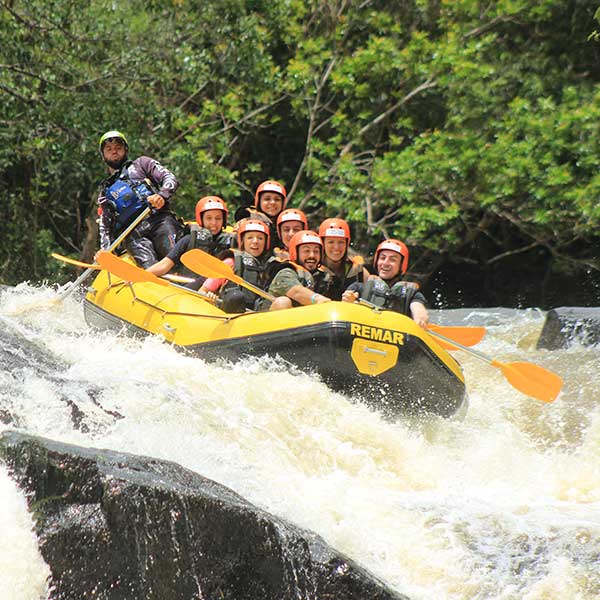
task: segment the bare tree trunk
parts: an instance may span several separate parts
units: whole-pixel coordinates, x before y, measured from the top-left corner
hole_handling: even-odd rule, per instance
[[[93,258],[98,246],[98,242],[99,236],[98,231],[96,206],[94,205],[85,220],[86,231],[83,242],[80,259],[86,262],[93,262]]]

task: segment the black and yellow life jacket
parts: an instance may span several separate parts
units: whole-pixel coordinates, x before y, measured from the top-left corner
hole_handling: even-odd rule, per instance
[[[419,287],[417,283],[405,281],[399,281],[390,286],[387,282],[376,276],[372,276],[367,279],[363,286],[361,297],[374,305],[410,316],[410,304],[418,291]]]
[[[312,290],[316,291],[316,285],[317,279],[321,274],[326,275],[325,271],[319,266],[316,271],[312,272],[312,273],[302,266],[296,263],[288,260],[286,266],[295,270],[298,277],[299,281],[302,286]]]
[[[269,253],[265,253],[257,258],[246,252],[236,249],[233,250],[234,265],[233,269],[235,273],[250,284],[263,290],[267,290],[271,281],[277,272],[290,264],[280,261]],[[224,287],[222,293],[222,297],[224,297],[233,290],[241,290],[244,296],[244,299],[247,309],[254,310],[256,306],[256,301],[261,297],[248,289],[229,281]]]
[[[364,274],[364,260],[359,256],[352,258],[347,257],[344,262],[344,274],[343,278],[339,276],[331,269],[325,265],[321,265],[320,269],[321,273],[316,275],[316,291],[332,300],[341,300],[343,292],[353,283],[362,283],[365,281]]]
[[[219,256],[220,253],[231,248],[232,248],[235,236],[231,233],[224,231],[219,232],[218,234],[214,235],[207,229],[195,223],[189,224],[190,234],[190,238],[188,250],[198,248],[214,256]]]

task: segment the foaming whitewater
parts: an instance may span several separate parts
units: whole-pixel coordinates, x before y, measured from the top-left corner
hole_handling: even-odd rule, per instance
[[[322,383],[304,374],[288,372],[284,365],[262,359],[215,365],[180,353],[154,336],[142,340],[88,331],[80,302],[72,298],[53,304],[55,291],[23,284],[0,295],[0,419],[25,432],[75,444],[129,452],[171,460],[227,486],[264,509],[320,534],[327,542],[385,580],[390,586],[414,599],[510,599],[541,600],[559,598],[589,600],[600,597],[600,394],[593,380],[600,367],[600,350],[576,346],[556,352],[534,350],[545,316],[538,311],[473,311],[464,321],[486,325],[489,333],[477,349],[502,361],[530,360],[558,373],[565,378],[565,389],[557,401],[549,405],[523,396],[508,384],[501,372],[463,353],[456,354],[464,368],[471,403],[464,420],[390,420],[354,400],[329,391]],[[3,599],[46,599],[48,569],[38,553],[23,496],[0,468],[0,498],[6,511],[0,534],[0,587]],[[22,306],[34,303],[37,308],[9,316]]]

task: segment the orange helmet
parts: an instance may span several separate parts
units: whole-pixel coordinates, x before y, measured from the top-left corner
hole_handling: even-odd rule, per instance
[[[340,218],[327,218],[319,225],[319,235],[321,238],[328,237],[337,237],[344,238],[349,245],[351,239],[349,226],[346,221]]]
[[[196,221],[203,228],[202,216],[205,211],[217,209],[223,211],[223,226],[226,226],[229,211],[225,202],[219,196],[207,196],[202,198],[197,202],[195,211]]]
[[[406,273],[409,262],[409,252],[407,246],[401,241],[394,239],[388,239],[381,242],[376,249],[373,260],[373,266],[377,269],[377,262],[379,254],[382,250],[392,251],[400,254],[402,259],[400,267],[400,273],[402,274]]]
[[[273,180],[266,180],[261,183],[257,188],[255,193],[254,204],[254,208],[259,208],[260,194],[264,192],[273,192],[277,193],[281,195],[283,199],[282,210],[285,209],[286,204],[287,200],[287,196],[285,187],[277,181]]]
[[[298,258],[298,246],[305,244],[315,244],[319,245],[322,259],[323,251],[323,244],[320,238],[316,232],[309,230],[305,230],[298,232],[291,238],[289,246],[289,256],[291,261],[297,262]]]
[[[261,220],[255,219],[244,219],[239,223],[238,232],[238,247],[242,249],[243,245],[242,243],[244,234],[250,231],[256,231],[265,234],[266,238],[265,250],[268,250],[270,246],[270,235],[269,226]]]
[[[285,222],[293,221],[296,222],[301,222],[303,225],[303,229],[308,229],[308,223],[307,218],[304,212],[298,209],[292,208],[282,211],[278,216],[276,221],[277,231],[281,238],[281,231],[280,226]]]

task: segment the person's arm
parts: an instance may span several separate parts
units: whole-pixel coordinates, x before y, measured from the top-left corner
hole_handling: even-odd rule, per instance
[[[221,288],[228,280],[224,278],[207,278],[202,285],[201,290],[203,292],[208,292],[217,293]]]
[[[168,273],[174,266],[179,264],[181,256],[188,250],[190,239],[190,234],[187,234],[179,240],[163,259],[154,264],[146,269],[150,272],[158,276]]]
[[[180,185],[174,174],[156,160],[146,156],[142,156],[134,161],[135,168],[141,171],[144,177],[147,177],[155,186],[159,188],[156,194],[149,196],[146,201],[159,210],[169,200]]]
[[[317,293],[312,290],[301,285],[296,285],[289,289],[285,295],[291,299],[302,305],[319,304],[332,301],[329,298]]]
[[[358,300],[362,294],[363,286],[362,282],[354,282],[343,292],[342,297],[342,301],[352,303],[358,301]]]
[[[302,305],[316,304],[330,301],[330,299],[325,297],[302,285],[296,271],[292,268],[288,267],[280,270],[273,279],[269,287],[269,293],[277,297],[286,296],[291,299]]]
[[[174,266],[175,262],[167,256],[163,258],[163,259],[147,268],[146,270],[158,276],[164,275],[170,271]]]
[[[410,304],[410,309],[412,318],[420,327],[425,327],[429,321],[429,314],[425,306],[421,301],[417,300],[413,300]]]
[[[216,294],[221,288],[228,280],[225,278],[207,278],[202,285],[200,291],[206,293],[210,292]],[[227,258],[222,261],[233,269],[234,265],[234,258]]]

